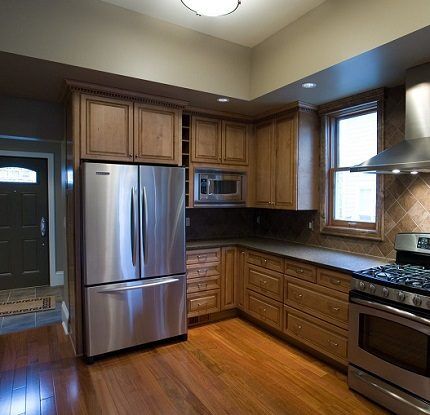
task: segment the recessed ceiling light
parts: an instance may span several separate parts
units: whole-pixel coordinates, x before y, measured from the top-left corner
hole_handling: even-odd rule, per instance
[[[418,171],[411,171],[410,174],[415,175],[419,174],[418,173]]]
[[[230,99],[226,97],[221,97],[217,98],[217,101],[221,103],[226,103],[230,102]]]
[[[302,87],[306,89],[311,89],[316,87],[317,85],[316,83],[312,82],[307,82],[302,84]]]
[[[397,174],[401,173],[400,172],[400,170],[398,169],[394,169],[393,168],[392,173]]]
[[[208,16],[212,17],[221,16],[227,15],[232,13],[238,8],[241,3],[241,0],[215,0],[217,1],[209,0],[181,0],[182,3],[189,9],[194,12],[199,16]]]

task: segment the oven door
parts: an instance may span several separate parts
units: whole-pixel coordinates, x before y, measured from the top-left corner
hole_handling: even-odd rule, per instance
[[[378,376],[426,400],[430,400],[430,381],[429,377],[430,369],[430,320],[426,318],[394,306],[351,295],[350,304],[350,328],[349,333],[348,356],[350,363]]]

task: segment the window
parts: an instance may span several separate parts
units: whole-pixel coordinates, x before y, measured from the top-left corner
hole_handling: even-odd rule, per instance
[[[7,183],[22,183],[33,184],[37,183],[37,172],[32,170],[20,167],[0,167],[0,182]]]
[[[376,239],[382,239],[381,177],[375,174],[367,173],[350,173],[349,168],[362,162],[377,154],[382,149],[382,98],[379,94],[377,99],[352,105],[350,100],[348,106],[340,107],[338,103],[335,110],[325,112],[322,110],[325,138],[325,197],[323,201],[321,231],[325,233]]]

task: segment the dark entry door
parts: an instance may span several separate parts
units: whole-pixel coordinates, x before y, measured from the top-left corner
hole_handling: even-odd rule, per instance
[[[0,289],[20,288],[44,285],[49,285],[48,207],[47,180],[47,159],[5,157],[0,155]]]

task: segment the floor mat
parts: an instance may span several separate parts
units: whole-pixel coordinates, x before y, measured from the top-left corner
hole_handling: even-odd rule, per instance
[[[56,304],[56,300],[55,296],[44,296],[44,297],[24,299],[17,300],[4,303],[0,303],[0,317],[21,314],[29,313],[39,311],[45,311],[55,309]]]

